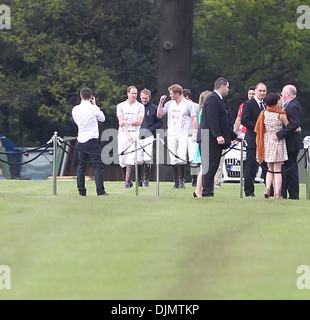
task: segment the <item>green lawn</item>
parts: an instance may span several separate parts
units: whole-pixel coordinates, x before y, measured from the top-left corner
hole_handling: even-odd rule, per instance
[[[139,188],[139,198],[135,194],[135,189],[124,190],[122,182],[106,182],[107,191],[112,195],[108,198],[96,196],[94,182],[88,182],[88,198],[78,197],[75,182],[61,181],[57,182],[57,196],[53,195],[52,181],[28,181],[0,180],[0,265],[8,265],[11,270],[11,290],[0,290],[0,299],[154,299],[310,299],[310,290],[297,290],[296,281],[299,276],[296,272],[298,265],[310,265],[310,217],[309,202],[305,198],[305,185],[301,186],[301,201],[263,199],[264,185],[256,185],[257,198],[239,199],[239,184],[225,184],[216,194],[214,199],[196,199],[192,198],[193,188],[188,186],[186,190],[172,190],[172,183],[160,183],[160,197],[156,198],[155,183],[149,188]]]

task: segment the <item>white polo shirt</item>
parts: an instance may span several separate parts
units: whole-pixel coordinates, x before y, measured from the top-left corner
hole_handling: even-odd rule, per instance
[[[81,143],[84,143],[92,139],[99,139],[99,131],[98,122],[105,122],[105,116],[98,106],[92,104],[88,101],[82,100],[80,104],[76,106],[72,109],[72,115],[74,120],[78,127],[78,136],[77,140]]]
[[[128,100],[127,100],[117,105],[117,116],[122,116],[124,117],[124,121],[133,122],[137,120],[138,120],[139,116],[144,117],[145,113],[145,108],[143,104],[137,101],[135,103],[131,104],[130,104]],[[141,126],[127,126],[127,131],[132,132],[139,131],[139,130]],[[124,130],[120,129],[121,133]]]
[[[197,115],[194,107],[191,101],[187,101],[184,97],[178,105],[175,100],[170,100],[164,105],[163,112],[167,114],[168,126],[168,131],[169,135],[176,135],[189,134],[190,128],[192,121],[192,117]]]

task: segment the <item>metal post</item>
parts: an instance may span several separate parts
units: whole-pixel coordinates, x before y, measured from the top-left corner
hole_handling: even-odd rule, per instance
[[[306,181],[306,196],[307,200],[310,200],[310,162],[309,164],[310,158],[310,153],[308,148],[307,155],[307,164]]]
[[[135,145],[134,143],[135,147],[135,179],[136,191],[136,195],[137,197],[139,192],[138,189],[139,189],[138,182],[138,160],[137,156],[138,142],[137,137],[135,140]]]
[[[55,132],[54,131],[53,142],[53,194],[56,195],[57,195],[57,161],[57,134],[59,133]]]
[[[303,141],[304,147],[307,151],[306,158],[306,199],[309,200],[310,200],[310,149],[310,136],[306,136]]]
[[[160,135],[158,132],[156,135],[156,196],[159,197],[159,174],[160,156],[160,151],[159,153],[160,145]]]
[[[244,159],[244,153],[243,155],[244,144],[243,139],[240,144],[241,145],[241,149],[240,164],[240,197],[242,200],[243,196],[243,187],[244,183],[243,179],[244,173],[244,165],[243,167]]]

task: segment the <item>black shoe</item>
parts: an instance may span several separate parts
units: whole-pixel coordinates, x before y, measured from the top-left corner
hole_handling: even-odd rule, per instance
[[[198,197],[196,193],[195,191],[193,194],[194,199],[195,198],[199,198]]]
[[[83,197],[87,197],[87,195],[85,194],[78,194]]]
[[[185,183],[182,179],[182,181],[180,181],[179,185],[179,189],[185,189],[186,187],[185,188]]]
[[[125,183],[124,189],[125,187],[125,189],[129,189],[133,187],[133,183],[131,182],[129,183]]]
[[[250,195],[246,195],[246,197],[256,197],[255,194],[248,194]]]
[[[100,194],[97,196],[111,196],[106,192],[102,193],[104,194]]]
[[[173,187],[173,189],[179,189],[179,183],[175,183]]]
[[[148,180],[144,180],[144,186],[146,187],[150,187],[149,181]]]

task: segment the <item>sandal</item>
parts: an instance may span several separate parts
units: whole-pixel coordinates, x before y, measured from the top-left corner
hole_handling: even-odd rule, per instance
[[[266,188],[265,191],[264,195],[267,200],[270,196],[270,188]]]
[[[282,200],[283,198],[279,193],[275,193],[274,198],[274,199],[278,199]]]

